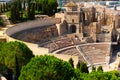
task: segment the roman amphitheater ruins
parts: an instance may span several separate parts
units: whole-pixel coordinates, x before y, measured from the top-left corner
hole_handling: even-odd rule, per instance
[[[120,37],[119,39],[120,31],[120,24],[118,24],[120,20],[119,12],[114,10],[112,10],[104,6],[98,5],[92,5],[76,4],[72,2],[70,2],[65,5],[65,10],[59,13],[55,13],[55,18],[52,18],[44,16],[37,16],[37,19],[33,21],[30,21],[17,24],[13,27],[8,28],[6,31],[6,35],[7,41],[12,41],[16,40],[24,42],[33,51],[35,55],[48,54],[54,55],[64,60],[68,60],[71,56],[74,60],[74,63],[77,64],[78,60],[82,61],[87,63],[89,68],[90,69],[92,65],[97,66],[102,65],[104,70],[108,71],[109,70],[118,70],[120,67],[120,56],[118,55],[119,51]]]

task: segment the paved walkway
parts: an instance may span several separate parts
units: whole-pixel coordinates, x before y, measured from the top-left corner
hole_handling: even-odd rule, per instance
[[[4,33],[6,29],[13,26],[10,22],[8,18],[5,13],[2,13],[0,16],[3,20],[3,25],[5,25],[5,27],[1,27],[0,34],[0,38],[3,37],[5,37]]]
[[[5,13],[2,13],[0,16],[3,20],[3,25],[4,23],[5,27],[7,27],[11,26],[11,24],[8,18]]]

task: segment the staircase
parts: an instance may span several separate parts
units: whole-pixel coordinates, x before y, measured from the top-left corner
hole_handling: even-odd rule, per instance
[[[1,14],[0,17],[1,17],[3,21],[3,25],[5,26],[10,25],[10,22],[5,13]]]
[[[88,57],[82,50],[79,46],[76,46],[76,49],[80,52],[78,53],[82,53],[81,54],[86,61],[89,65],[92,65],[92,63]]]

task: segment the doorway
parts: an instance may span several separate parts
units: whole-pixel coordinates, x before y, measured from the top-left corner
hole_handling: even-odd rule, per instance
[[[71,25],[70,28],[70,32],[72,33],[76,33],[76,26],[75,25]]]

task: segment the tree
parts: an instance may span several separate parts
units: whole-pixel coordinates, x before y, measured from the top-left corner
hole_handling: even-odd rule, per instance
[[[28,19],[31,19],[31,15],[30,10],[31,7],[30,0],[27,0],[28,7],[27,8],[27,13]]]
[[[26,2],[27,1],[23,0],[23,10],[25,10],[26,6],[25,4]]]
[[[10,79],[13,74],[14,74],[14,70],[17,69],[16,72],[17,71],[16,73],[20,73],[18,71],[20,70],[21,70],[22,66],[26,65],[30,60],[33,56],[34,58],[34,56],[31,50],[24,44],[20,42],[14,41],[16,42],[1,43],[3,44],[0,50],[0,62],[1,60],[0,64],[5,65],[3,66],[7,67],[6,71],[3,75],[4,75],[8,76],[6,77],[9,79],[7,80],[12,80]],[[18,69],[17,67],[16,69],[16,66],[20,66],[19,67],[19,70]],[[6,75],[7,72],[7,74],[10,73],[8,74],[10,75]]]
[[[57,11],[57,7],[58,5],[57,0],[40,0],[38,1],[41,6],[39,8],[40,11],[42,9],[43,14],[51,15],[55,13]]]
[[[28,14],[28,19],[32,20],[35,19],[35,3],[30,3],[30,5],[28,9],[29,14],[28,12],[29,16]]]
[[[16,22],[19,16],[18,14],[18,10],[16,9],[17,7],[17,1],[16,0],[12,0],[12,2],[10,10],[10,15],[11,13],[10,17],[13,22]]]
[[[86,75],[86,74],[80,77],[82,77],[82,80],[119,80],[120,78],[120,76],[117,76],[120,74],[116,71],[113,71],[109,72],[93,72]],[[87,76],[87,77],[86,78],[86,76]]]
[[[18,78],[20,74],[20,72],[18,60],[16,54],[15,57],[15,62],[14,75],[14,79],[17,80],[18,80]]]
[[[27,65],[22,68],[21,73],[19,79],[20,80],[70,80],[71,78],[71,76],[72,78],[74,74],[74,70],[73,68],[70,64],[70,63],[64,61],[53,56],[44,55],[44,56],[42,55],[40,56],[36,56],[38,57],[32,58],[32,59]]]
[[[6,3],[6,11],[8,11],[8,6],[9,8],[7,1]]]
[[[1,3],[0,6],[0,12],[3,12],[3,7]]]
[[[79,68],[80,68],[80,62],[79,60],[76,67]]]
[[[21,1],[19,0],[12,0],[10,12],[11,12],[11,16],[10,14],[11,17],[10,17],[13,22],[15,23],[20,20],[20,14],[22,7],[21,9],[22,5],[21,7]]]
[[[82,72],[77,68],[75,70],[75,74],[74,78],[76,79],[73,80],[84,80],[82,79],[81,79],[83,74],[84,73],[80,73]]]
[[[22,22],[20,21],[27,20],[31,20],[35,19],[35,14],[41,13],[39,14],[53,15],[57,10],[57,5],[58,7],[57,0],[12,0],[11,4],[9,5],[11,5],[10,10],[10,18],[13,23]],[[6,4],[6,10],[8,10],[8,4]]]
[[[32,3],[31,14],[31,18],[32,20],[35,19],[35,3]]]
[[[3,6],[3,12],[7,11],[6,10],[6,6],[4,2],[2,6]]]
[[[30,21],[31,20],[35,19],[35,1],[29,0],[27,0],[28,5],[27,8],[27,17]]]
[[[74,62],[72,58],[71,59],[70,57],[69,62],[74,69]]]
[[[92,72],[96,71],[96,67],[92,66]]]
[[[97,69],[97,71],[102,71],[103,73],[103,69],[102,66],[99,66]]]
[[[14,5],[11,5],[10,12],[10,18],[14,23],[16,20],[16,13],[14,12],[15,10],[14,11],[15,7]]]
[[[80,66],[80,71],[83,73],[89,73],[88,68],[86,63],[82,62]]]

